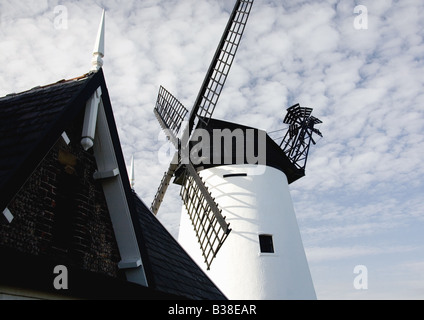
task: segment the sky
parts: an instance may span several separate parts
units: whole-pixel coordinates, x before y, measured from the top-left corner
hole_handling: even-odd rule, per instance
[[[297,103],[315,109],[312,114],[323,121],[319,128],[323,136],[311,150],[304,178],[289,185],[317,297],[322,300],[335,299],[424,299],[424,168],[422,164],[424,145],[424,2],[417,0],[300,0],[256,0],[236,58],[213,117],[263,129],[269,132],[286,128],[283,119],[287,108]],[[128,167],[133,154],[135,161],[136,191],[146,204],[151,204],[167,164],[159,154],[167,145],[153,111],[160,84],[191,109],[235,1],[227,0],[104,0],[88,1],[26,0],[18,1],[0,0],[0,96],[83,75],[90,70],[92,52],[102,11],[106,9],[106,49],[103,67],[124,154]],[[177,238],[181,203],[178,186],[171,185],[157,218]]]

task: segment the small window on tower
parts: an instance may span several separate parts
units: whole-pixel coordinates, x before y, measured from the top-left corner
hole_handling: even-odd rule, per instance
[[[259,240],[261,253],[274,253],[273,239],[272,235],[259,235]]]

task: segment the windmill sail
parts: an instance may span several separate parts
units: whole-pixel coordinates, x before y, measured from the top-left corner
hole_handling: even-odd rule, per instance
[[[249,15],[253,4],[253,0],[238,0],[234,8],[230,18],[217,49],[200,90],[189,118],[189,135],[191,135],[196,117],[207,124],[213,113],[232,65],[248,20]]]
[[[183,121],[188,111],[177,99],[164,88],[161,85],[154,110],[154,113],[165,134],[177,150],[181,147],[177,136],[180,130]],[[179,157],[178,151],[177,151],[167,171],[165,172],[158,189],[151,206],[152,212],[156,215],[158,212],[171,180],[178,167]]]
[[[175,172],[178,168],[178,163],[176,159],[177,156],[178,158],[178,152],[174,154],[174,159],[171,163],[167,171],[165,172],[158,189],[151,206],[151,210],[156,216],[159,210],[159,209],[172,178],[173,177]]]
[[[183,183],[180,194],[195,231],[197,239],[200,245],[208,271],[212,262],[231,230],[226,222],[224,217],[221,215],[221,211],[215,201],[210,194],[208,190],[192,165],[190,164],[186,165],[188,171]]]
[[[183,121],[188,111],[176,98],[165,89],[161,85],[159,92],[154,112],[161,126],[164,130],[169,140],[173,143],[176,148],[178,148],[177,138],[176,138],[180,129],[182,121]]]

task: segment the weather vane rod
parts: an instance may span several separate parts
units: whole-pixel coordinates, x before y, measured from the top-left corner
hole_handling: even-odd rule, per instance
[[[103,67],[103,59],[105,51],[104,49],[105,37],[105,10],[103,9],[102,17],[101,20],[99,28],[95,45],[93,51],[92,67],[91,70],[92,72],[96,72]]]

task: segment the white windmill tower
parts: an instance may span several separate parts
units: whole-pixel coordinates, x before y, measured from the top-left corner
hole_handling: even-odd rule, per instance
[[[171,179],[175,177],[174,183],[180,184],[183,203],[179,234],[179,242],[225,294],[230,299],[316,299],[315,293],[289,190],[289,184],[304,176],[307,157],[313,133],[321,134],[314,126],[319,120],[311,116],[312,109],[302,108],[298,105],[289,108],[284,122],[291,126],[282,142],[278,145],[264,131],[211,118],[242,37],[254,0],[237,0],[219,45],[188,119],[188,125],[184,130],[180,130],[188,110],[171,94],[161,87],[154,112],[167,137],[178,150],[162,180],[152,206],[152,212],[157,213]]]

